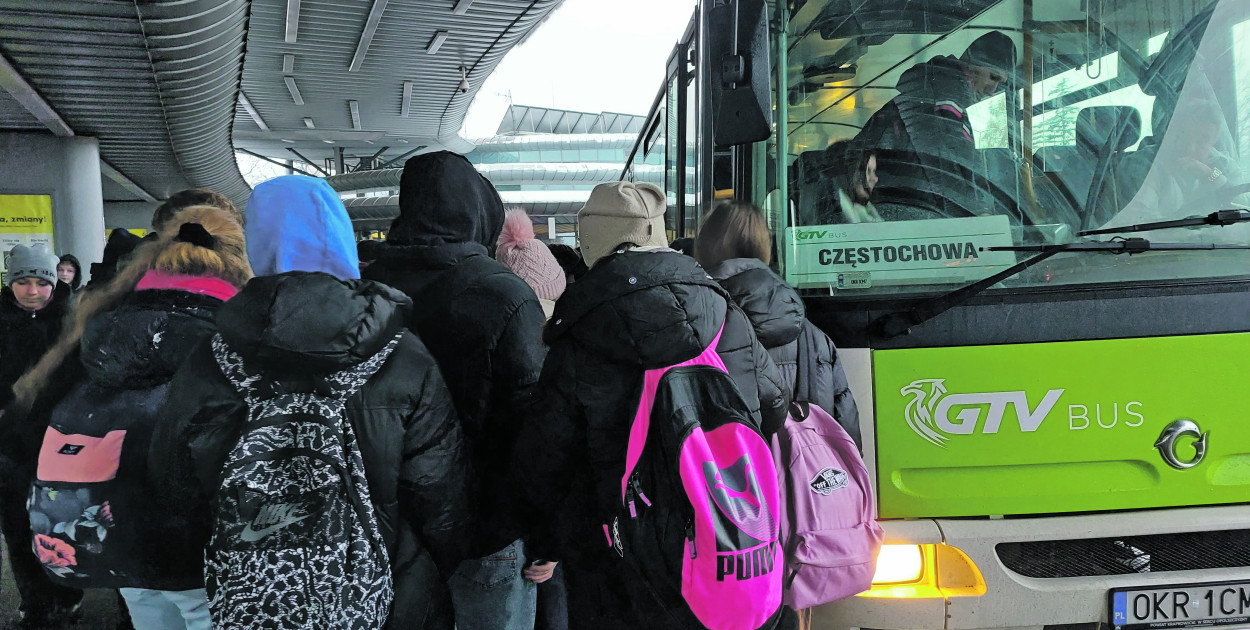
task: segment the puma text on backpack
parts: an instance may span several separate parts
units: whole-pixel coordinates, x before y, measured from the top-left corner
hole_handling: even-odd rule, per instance
[[[721,333],[697,358],[674,366],[646,371],[640,405],[630,430],[625,471],[615,513],[605,531],[616,552],[635,567],[655,597],[672,616],[690,625],[698,624],[714,630],[750,630],[773,627],[781,602],[782,556],[778,538],[780,512],[776,470],[771,452],[746,404],[715,349]]]
[[[213,353],[223,373],[245,397],[250,412],[240,438],[226,458],[213,502],[214,524],[206,552],[205,577],[214,629],[265,628],[271,630],[335,628],[357,630],[381,628],[386,621],[393,595],[389,559],[372,507],[360,449],[345,410],[345,401],[358,391],[382,365],[400,341],[398,336],[371,358],[351,368],[325,376],[313,393],[284,393],[280,383],[267,383],[247,370],[242,359],[217,335],[212,340]]]
[[[802,609],[852,596],[870,587],[883,534],[875,519],[875,505],[869,476],[853,440],[831,415],[817,405],[797,402],[792,404],[783,429],[773,436],[772,447],[781,472],[780,483],[783,503],[781,537],[785,553],[785,580],[784,603],[795,609]]]

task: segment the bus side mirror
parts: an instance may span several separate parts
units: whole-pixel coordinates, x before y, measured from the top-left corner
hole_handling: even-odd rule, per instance
[[[765,0],[712,0],[705,14],[707,22],[707,44],[713,133],[715,146],[721,148],[765,140],[771,135],[772,119],[768,14]]]

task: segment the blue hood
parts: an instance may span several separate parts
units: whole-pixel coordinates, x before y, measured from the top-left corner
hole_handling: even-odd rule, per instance
[[[324,272],[342,280],[359,279],[359,266],[354,233],[349,216],[337,193],[322,179],[300,175],[286,175],[267,181],[255,187],[248,204],[246,216],[246,236],[248,256],[256,276],[267,276],[293,271]]]

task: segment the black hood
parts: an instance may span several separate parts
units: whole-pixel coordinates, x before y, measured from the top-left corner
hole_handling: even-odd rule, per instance
[[[760,260],[753,258],[727,259],[709,272],[729,293],[734,302],[746,313],[761,345],[770,349],[787,344],[797,339],[802,330],[806,311],[797,292]]]
[[[390,227],[388,242],[401,245],[435,246],[450,243],[478,243],[493,253],[503,224],[504,208],[499,195],[491,183],[482,176],[464,156],[446,151],[440,151],[411,158],[406,162],[400,184],[400,215]]]
[[[411,308],[411,301],[400,292],[382,284],[366,280],[341,280],[324,273],[290,272],[284,274],[255,278],[236,296],[219,309],[216,320],[222,337],[233,350],[261,368],[282,374],[322,374],[341,370],[359,363],[377,353],[400,331]]]
[[[80,342],[81,360],[91,380],[103,386],[133,389],[152,386],[169,380],[197,344],[214,333],[213,314],[223,302],[217,298],[176,290],[146,290],[133,293],[118,307],[94,317],[88,324]]]
[[[544,335],[549,345],[568,334],[594,352],[616,361],[640,365],[648,369],[674,364],[696,355],[709,345],[724,321],[727,309],[727,294],[692,258],[670,250],[658,251],[629,251],[612,255],[596,264],[581,280],[571,284],[557,303]]]

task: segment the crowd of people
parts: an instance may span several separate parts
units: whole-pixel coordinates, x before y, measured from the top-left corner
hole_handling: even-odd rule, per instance
[[[603,543],[603,506],[619,494],[627,441],[645,371],[693,358],[714,344],[759,430],[768,435],[782,425],[792,398],[823,406],[858,440],[858,416],[833,343],[806,319],[799,295],[770,269],[771,239],[759,209],[742,202],[726,202],[712,210],[687,256],[669,247],[662,190],[645,182],[599,184],[578,214],[579,248],[541,243],[523,211],[506,212],[497,191],[462,155],[439,151],[408,160],[400,185],[400,213],[383,242],[359,242],[338,194],[321,179],[289,174],[256,186],[243,217],[222,195],[183,190],[159,206],[149,236],[114,235],[83,290],[78,261],[40,246],[13,248],[0,301],[1,478],[0,515],[27,627],[57,627],[78,618],[83,588],[117,588],[135,629],[284,627],[519,629],[683,627],[663,610],[637,574]],[[315,572],[331,574],[334,593],[303,593],[286,587]],[[336,543],[300,549],[267,542],[300,540],[302,536]],[[326,483],[281,487],[291,470]],[[273,609],[290,625],[268,625]]]

